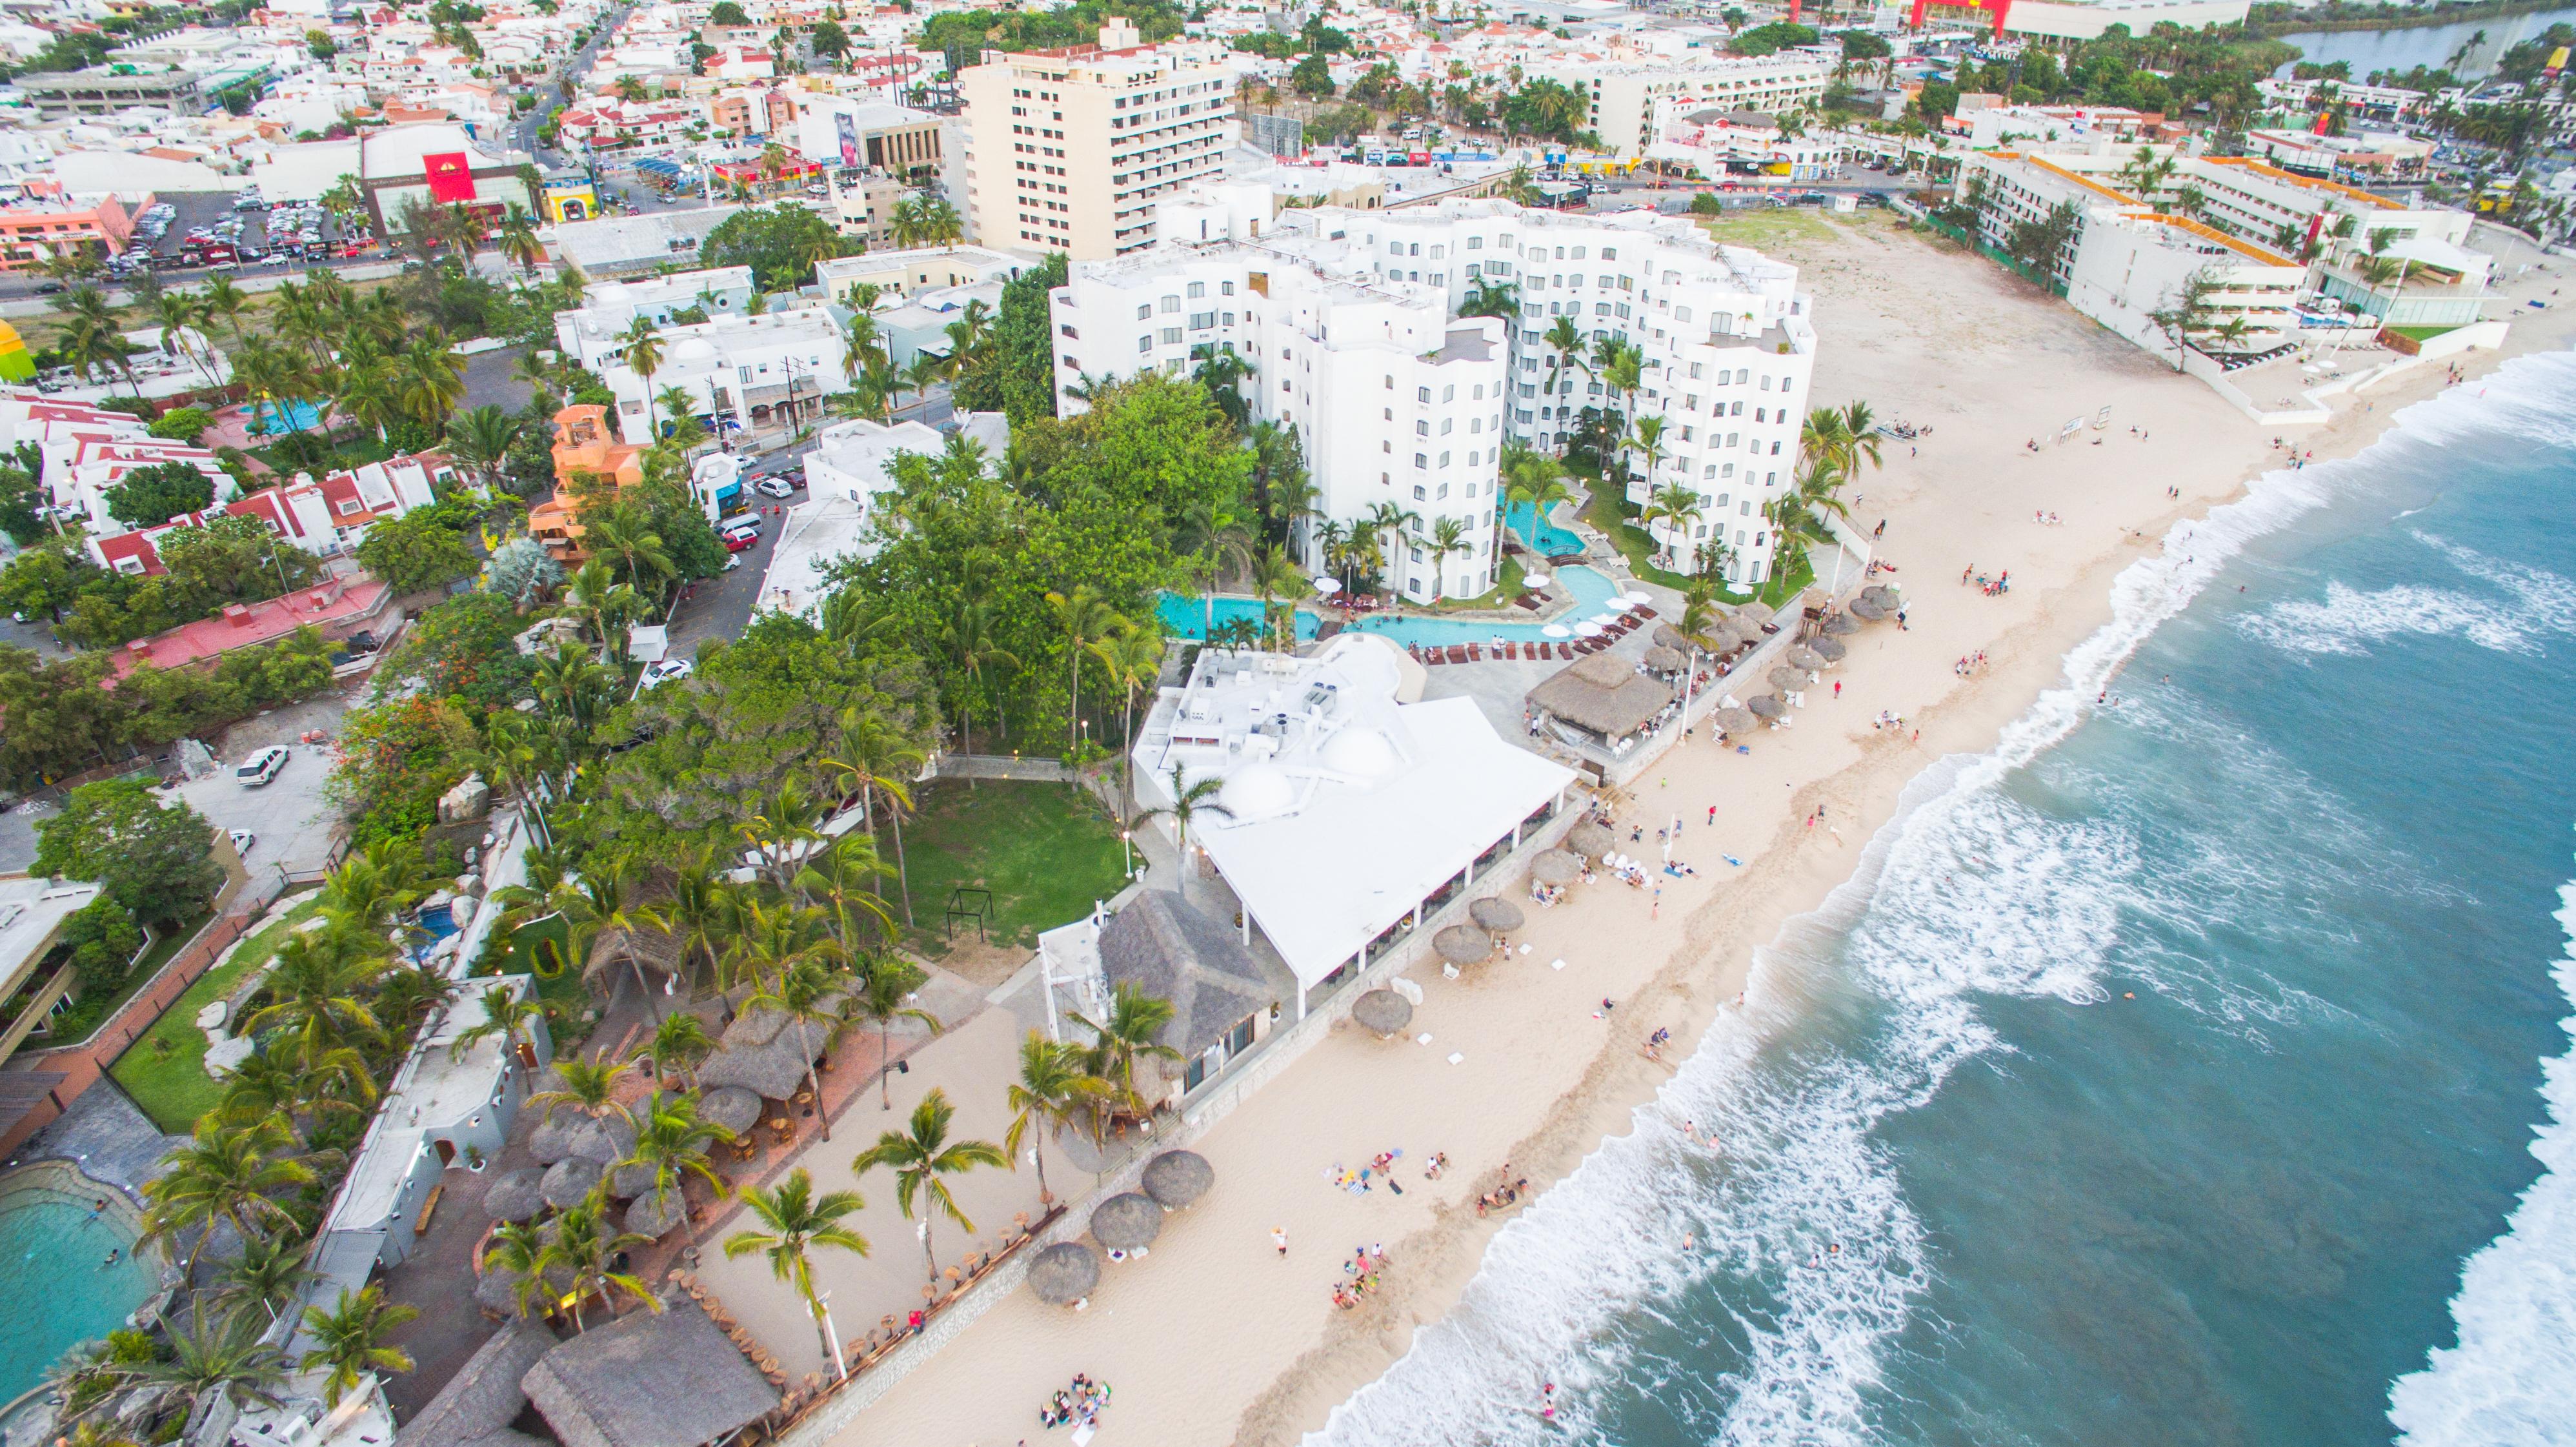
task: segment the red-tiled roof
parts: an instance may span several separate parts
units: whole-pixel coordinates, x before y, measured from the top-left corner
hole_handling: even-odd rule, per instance
[[[147,660],[157,667],[172,668],[201,662],[241,648],[273,643],[308,625],[342,636],[360,621],[373,617],[387,602],[387,584],[363,575],[354,580],[338,580],[259,603],[229,606],[223,614],[128,644],[114,655],[115,671],[120,678]]]

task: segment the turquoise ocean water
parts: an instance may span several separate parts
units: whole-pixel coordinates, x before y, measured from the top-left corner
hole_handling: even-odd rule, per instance
[[[2270,478],[2120,577],[2116,620],[2067,658],[2067,677],[1985,757],[1947,759],[1915,782],[1853,881],[1760,956],[1750,993],[1625,1133],[1498,1234],[1462,1304],[1316,1434],[1329,1447],[1572,1441],[1666,1447],[1688,1444],[2357,1444],[2464,1447],[2576,1444],[2576,964],[2576,355],[2531,359],[2418,407],[2363,457]],[[1680,1140],[1685,1118],[1722,1133],[1720,1152]],[[1566,1401],[1554,1425],[1532,1411],[1548,1381]]]

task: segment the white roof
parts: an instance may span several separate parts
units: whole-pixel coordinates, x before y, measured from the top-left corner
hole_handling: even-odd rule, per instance
[[[819,610],[830,589],[825,575],[830,563],[860,552],[869,514],[867,504],[844,497],[814,496],[790,509],[762,581],[757,607],[819,618]]]
[[[1207,650],[1187,687],[1164,693],[1135,752],[1140,794],[1168,804],[1171,767],[1179,764],[1186,782],[1221,775],[1219,799],[1234,817],[1203,814],[1194,821],[1192,840],[1206,851],[1303,986],[1322,980],[1563,790],[1573,772],[1501,739],[1472,699],[1399,704],[1400,652],[1376,634],[1345,634],[1313,659]]]
[[[0,993],[15,991],[22,973],[37,962],[64,920],[99,896],[102,888],[95,884],[53,880],[41,877],[0,878]]]
[[[432,1029],[423,1036],[383,1097],[376,1117],[325,1227],[334,1230],[365,1230],[385,1224],[397,1206],[418,1155],[428,1147],[429,1131],[454,1131],[490,1107],[508,1068],[500,1035],[485,1036],[467,1048],[460,1059],[450,1056],[456,1041],[486,1018],[479,1002],[484,989],[498,986],[524,998],[533,984],[528,976],[500,976],[481,981],[449,1005]]]

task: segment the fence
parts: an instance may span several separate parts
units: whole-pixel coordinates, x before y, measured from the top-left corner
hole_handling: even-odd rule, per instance
[[[255,881],[239,889],[223,906],[220,913],[84,1041],[21,1054],[34,1068],[62,1073],[66,1078],[45,1104],[12,1125],[0,1139],[0,1158],[4,1158],[38,1131],[59,1117],[88,1089],[235,943],[252,929],[267,906],[285,890],[282,882]]]
[[[1938,233],[1971,247],[1985,257],[2060,298],[2067,297],[2068,289],[2065,283],[2048,274],[2039,271],[1964,229],[1927,212],[1921,223]]]

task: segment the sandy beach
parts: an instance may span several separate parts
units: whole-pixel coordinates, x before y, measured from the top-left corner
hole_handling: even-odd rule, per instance
[[[1827,243],[1778,247],[1817,298],[1817,404],[1868,400],[1881,418],[1934,428],[1915,448],[1899,441],[1846,495],[1864,532],[1886,522],[1881,549],[1909,596],[1908,629],[1876,624],[1849,640],[1851,653],[1788,730],[1763,733],[1744,755],[1697,740],[1646,772],[1620,819],[1645,831],[1683,819],[1676,857],[1699,871],[1651,895],[1606,881],[1576,888],[1562,907],[1533,911],[1524,952],[1453,981],[1416,966],[1426,998],[1411,1027],[1432,1039],[1384,1041],[1345,1025],[1194,1144],[1217,1172],[1212,1196],[1169,1221],[1149,1256],[1109,1267],[1086,1312],[1073,1315],[1016,1292],[864,1412],[837,1441],[1002,1445],[1055,1440],[1036,1423],[1039,1403],[1079,1371],[1115,1389],[1096,1438],[1102,1445],[1293,1441],[1322,1425],[1334,1405],[1377,1376],[1456,1301],[1501,1221],[1478,1216],[1475,1199],[1504,1175],[1542,1191],[1631,1118],[1668,1075],[1639,1049],[1649,1032],[1670,1028],[1676,1062],[1742,993],[1755,950],[1843,881],[1911,778],[1940,756],[1982,751],[2060,675],[2063,654],[2106,620],[2113,575],[2288,455],[2221,398],[1987,262],[1870,222]],[[2365,446],[2402,407],[2444,385],[2438,362],[2336,404],[2336,421],[2285,435],[2321,461]],[[2508,356],[2567,345],[2569,310],[2517,311],[2510,347],[2460,358],[2471,385]],[[1390,1259],[1380,1287],[1350,1312],[1330,1303],[1355,1247],[1382,1247]],[[1394,1189],[1337,1190],[1332,1173],[1401,1149]],[[2109,407],[2109,425],[2057,446],[2059,427]],[[1960,584],[1963,569],[2012,576],[2000,598]],[[2502,283],[2509,296],[2549,295],[2555,275]],[[1901,729],[1872,728],[1882,710],[1903,716]],[[1990,662],[1962,676],[1957,660],[1982,653]],[[1436,1152],[1450,1163],[1438,1181],[1423,1170]]]

